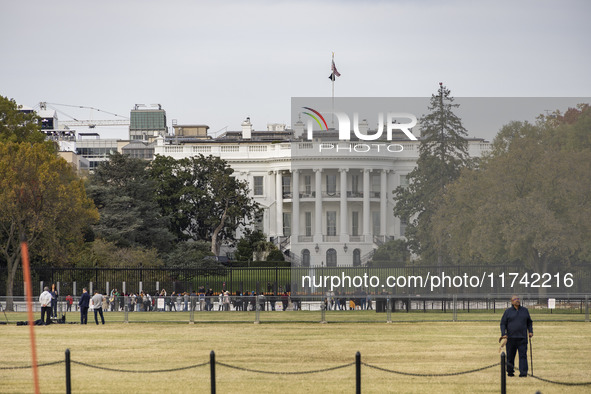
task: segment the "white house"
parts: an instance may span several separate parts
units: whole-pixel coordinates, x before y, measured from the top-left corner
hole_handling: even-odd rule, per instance
[[[157,139],[154,153],[179,159],[199,154],[219,156],[233,168],[235,177],[248,182],[253,197],[265,211],[257,226],[274,241],[294,264],[308,266],[357,266],[369,260],[377,247],[388,239],[404,237],[405,223],[393,215],[392,191],[398,186],[407,184],[406,176],[414,167],[418,158],[419,141],[411,141],[403,135],[394,136],[392,141],[381,140],[369,141],[356,140],[340,141],[335,130],[325,131],[311,141],[304,138],[304,124],[298,121],[292,129],[285,129],[285,125],[270,124],[267,131],[254,131],[248,117],[242,124],[242,131],[226,133],[216,138],[203,135],[161,137]],[[478,157],[490,149],[490,144],[482,139],[469,139],[469,155]]]

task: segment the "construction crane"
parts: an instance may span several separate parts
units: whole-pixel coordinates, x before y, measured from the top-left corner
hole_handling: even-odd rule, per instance
[[[130,122],[129,118],[113,113],[92,107],[75,105],[61,104],[56,103],[40,102],[39,106],[41,110],[46,110],[48,107],[72,120],[59,121],[59,123],[64,126],[73,127],[85,127],[94,128],[97,126],[129,126]],[[71,108],[86,109],[103,113],[108,114],[122,119],[102,120],[84,120],[78,119],[54,107],[54,106],[69,107]]]

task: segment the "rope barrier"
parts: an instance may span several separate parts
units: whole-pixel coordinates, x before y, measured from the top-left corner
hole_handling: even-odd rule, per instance
[[[216,361],[216,364],[228,368],[252,373],[285,375],[297,375],[310,374],[333,371],[355,365],[355,362],[345,364],[327,368],[305,371],[296,371],[292,372],[284,371],[267,371],[237,366]],[[497,363],[469,370],[449,373],[426,374],[406,372],[388,369],[364,362],[360,364],[369,368],[385,372],[408,376],[423,377],[435,377],[454,376],[473,373],[499,366],[501,363]],[[210,364],[209,361],[188,366],[175,368],[154,370],[126,370],[93,365],[79,361],[71,360],[72,363],[86,367],[113,372],[132,373],[162,373],[179,371],[202,367]],[[547,383],[569,386],[582,386],[591,385],[591,382],[561,382],[530,375],[531,377]],[[29,369],[33,367],[29,364],[28,366],[0,367],[0,370],[10,370]],[[64,359],[55,362],[39,363],[36,367],[42,367],[56,365],[64,363]]]
[[[578,386],[591,385],[591,382],[582,382],[578,383],[568,382],[560,382],[542,378],[537,376],[531,375],[529,376],[532,377],[541,381],[554,384],[569,386]]]
[[[227,364],[217,361],[216,364],[229,368],[243,371],[247,372],[267,374],[290,375],[312,374],[315,373],[326,372],[344,368],[349,367],[355,364],[355,362],[333,367],[315,370],[305,371],[288,372],[276,371],[266,371],[247,368],[243,367],[235,366]]]
[[[206,362],[189,366],[176,368],[156,370],[125,370],[106,367],[98,366],[93,365],[82,362],[71,360],[72,363],[91,368],[115,372],[132,373],[158,373],[171,372],[185,370],[204,366],[209,364],[209,362]]]
[[[412,373],[399,371],[391,370],[373,365],[363,362],[361,364],[367,367],[385,372],[409,376],[424,377],[433,377],[452,376],[465,374],[477,372],[501,365],[498,363],[471,370],[458,372],[449,373],[433,374],[426,374]]]
[[[28,365],[28,366],[8,367],[0,367],[0,370],[10,370],[23,369],[27,369],[32,368],[32,365]],[[37,364],[37,367],[49,366],[64,363],[64,360],[59,360],[61,361],[57,361],[45,363],[41,363]]]

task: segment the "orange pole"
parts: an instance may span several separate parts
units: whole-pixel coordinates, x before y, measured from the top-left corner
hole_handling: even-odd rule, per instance
[[[40,394],[39,384],[37,362],[36,348],[34,326],[33,306],[32,299],[32,289],[28,251],[28,247],[26,242],[21,242],[21,251],[26,292],[26,297],[28,313],[28,323],[30,330],[30,336],[32,356],[32,366],[34,378],[35,393]]]

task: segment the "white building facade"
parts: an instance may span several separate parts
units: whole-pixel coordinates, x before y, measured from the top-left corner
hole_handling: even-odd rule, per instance
[[[248,183],[252,197],[260,204],[264,213],[259,223],[252,224],[261,229],[284,253],[293,265],[311,266],[356,266],[365,264],[381,244],[389,240],[404,237],[405,223],[393,215],[394,203],[392,193],[396,187],[407,184],[407,176],[415,166],[419,153],[419,141],[374,141],[370,144],[359,141],[340,141],[327,134],[325,138],[311,141],[293,137],[292,131],[270,132],[253,132],[247,119],[243,125],[242,133],[226,134],[220,138],[182,141],[177,138],[158,138],[154,153],[179,159],[201,154],[218,156],[226,161],[234,170],[234,176]],[[490,144],[482,139],[468,140],[470,155],[478,157],[490,149]]]

